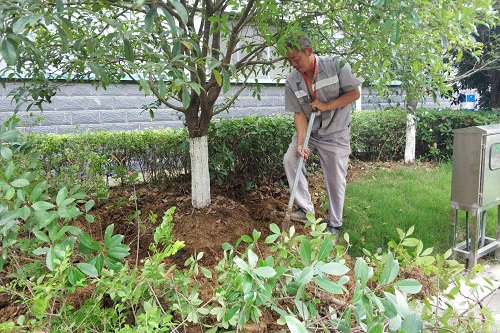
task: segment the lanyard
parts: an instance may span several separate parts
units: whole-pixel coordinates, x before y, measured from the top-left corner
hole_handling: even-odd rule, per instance
[[[316,56],[314,59],[314,73],[311,85],[311,89],[313,90],[313,95],[311,95],[311,93],[307,84],[306,77],[304,73],[302,73],[303,79],[307,89],[309,98],[310,98],[311,102],[315,100],[316,98],[316,80],[318,72],[317,62],[316,61]]]

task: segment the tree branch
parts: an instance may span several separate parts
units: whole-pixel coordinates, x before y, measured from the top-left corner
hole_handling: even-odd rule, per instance
[[[479,67],[475,67],[471,69],[463,74],[455,77],[451,80],[447,82],[450,84],[456,83],[478,72],[492,69],[496,69],[496,67],[488,67],[492,64],[494,63],[499,59],[493,59],[491,60],[486,62],[482,64],[481,63]]]

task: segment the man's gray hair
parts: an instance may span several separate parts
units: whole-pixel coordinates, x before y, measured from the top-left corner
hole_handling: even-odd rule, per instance
[[[305,48],[311,47],[312,49],[312,43],[310,39],[307,35],[299,35],[294,38],[290,38],[295,41],[288,42],[286,46],[290,49],[294,47],[301,51],[307,49]]]
[[[297,43],[300,47],[300,50],[303,50],[307,48],[307,47],[311,47],[312,49],[312,43],[310,39],[307,35],[298,35],[296,41],[297,39]]]

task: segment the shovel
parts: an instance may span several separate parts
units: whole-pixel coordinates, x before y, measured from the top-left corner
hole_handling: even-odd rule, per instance
[[[292,211],[295,197],[298,185],[299,176],[304,162],[304,158],[302,154],[299,161],[297,168],[296,174],[292,188],[285,217],[282,224],[282,229],[289,233],[290,222],[290,218]],[[303,153],[308,145],[309,140],[317,109],[313,109],[310,116],[307,129],[306,134],[302,148],[302,153]]]

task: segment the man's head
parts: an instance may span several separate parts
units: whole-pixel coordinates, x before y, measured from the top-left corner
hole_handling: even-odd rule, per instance
[[[314,58],[311,40],[307,37],[309,36],[301,35],[296,37],[296,43],[290,43],[288,46],[289,50],[286,54],[286,57],[292,67],[294,67],[298,72],[304,73],[311,70],[314,71]]]

